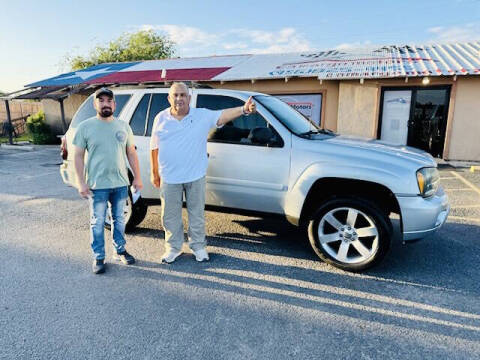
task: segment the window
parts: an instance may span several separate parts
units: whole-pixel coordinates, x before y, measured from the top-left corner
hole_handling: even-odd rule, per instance
[[[96,111],[93,105],[93,94],[83,103],[77,112],[72,120],[71,125],[72,128],[76,128],[83,121],[96,115]],[[118,94],[120,95],[115,95],[116,109],[113,115],[116,117],[119,115],[131,96],[131,94]]]
[[[132,96],[129,94],[122,94],[118,95],[115,95],[116,109],[113,115],[114,115],[114,117],[120,116],[119,115],[130,98]]]
[[[167,99],[168,94],[164,93],[161,93],[157,94],[153,94],[150,106],[147,127],[146,136],[151,136],[152,128],[154,119],[158,113],[169,107],[170,105]]]
[[[151,94],[145,94],[142,98],[137,107],[132,117],[130,122],[130,126],[134,135],[144,136],[145,130],[145,123],[149,104],[150,100]]]
[[[236,143],[252,145],[261,145],[252,141],[253,129],[262,129],[269,128],[273,132],[271,145],[276,146],[283,146],[283,142],[278,134],[259,113],[255,113],[248,116],[241,116],[228,123],[221,128],[213,129],[209,135],[208,141],[213,142],[217,142]],[[197,100],[197,108],[205,108],[213,110],[221,110],[229,108],[242,106],[245,104],[242,100],[226,96],[216,95],[198,95]]]
[[[286,103],[302,114],[315,124],[319,126],[321,125],[321,118],[322,94],[290,94],[286,95],[273,95]]]
[[[284,102],[272,96],[264,95],[256,95],[253,99],[262,105],[279,121],[292,132],[297,135],[310,131],[314,131],[319,129],[319,127],[295,109]]]

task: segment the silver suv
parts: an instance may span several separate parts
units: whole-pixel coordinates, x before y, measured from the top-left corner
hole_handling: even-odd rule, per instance
[[[392,238],[392,225],[389,215],[394,212],[399,215],[403,240],[408,241],[422,238],[432,233],[445,223],[450,209],[446,195],[439,183],[439,176],[434,159],[429,154],[413,148],[389,145],[379,141],[339,135],[319,128],[302,115],[277,98],[259,93],[203,88],[191,90],[192,106],[213,109],[222,109],[241,105],[252,95],[259,109],[256,114],[240,117],[222,128],[213,130],[209,135],[208,146],[209,165],[207,174],[206,203],[218,207],[282,214],[293,224],[308,227],[308,236],[313,249],[321,259],[344,270],[361,271],[379,262],[386,254]],[[135,88],[115,91],[117,105],[116,116],[130,124],[135,137],[144,188],[141,199],[132,205],[131,196],[126,205],[127,229],[131,230],[144,219],[149,200],[158,199],[158,192],[149,182],[149,142],[154,117],[160,111],[168,107],[167,88]],[[95,115],[91,97],[84,102],[75,115],[62,143],[64,161],[60,168],[61,176],[66,184],[76,187],[72,152],[68,153],[76,128],[81,121]]]

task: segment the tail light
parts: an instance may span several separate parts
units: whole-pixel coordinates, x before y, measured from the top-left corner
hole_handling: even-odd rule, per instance
[[[63,136],[61,139],[61,145],[60,154],[63,160],[66,160],[68,157],[68,152],[67,147],[66,136]]]

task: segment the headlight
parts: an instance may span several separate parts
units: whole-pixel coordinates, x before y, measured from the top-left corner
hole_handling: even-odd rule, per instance
[[[423,168],[418,170],[416,174],[420,195],[424,197],[429,197],[436,193],[439,185],[440,179],[439,173],[437,168]]]

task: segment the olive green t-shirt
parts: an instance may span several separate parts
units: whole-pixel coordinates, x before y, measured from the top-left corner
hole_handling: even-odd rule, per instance
[[[126,148],[134,144],[133,139],[133,134],[129,124],[116,118],[112,121],[108,122],[101,120],[96,117],[93,117],[86,120],[79,125],[73,140],[73,144],[86,150],[88,155],[85,169],[87,186],[92,189],[104,189],[120,187],[129,185],[127,163]]]

